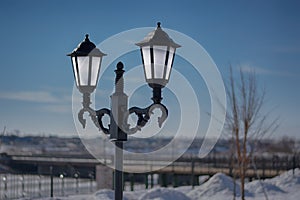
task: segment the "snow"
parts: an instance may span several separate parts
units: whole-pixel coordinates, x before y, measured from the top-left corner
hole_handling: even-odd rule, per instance
[[[221,173],[217,173],[204,183],[199,186],[195,186],[193,190],[191,186],[187,186],[175,188],[163,188],[159,187],[147,190],[142,190],[131,192],[124,192],[124,200],[198,200],[202,199],[219,200],[232,200],[233,196],[234,186],[232,178]],[[300,193],[300,170],[295,168],[294,175],[292,170],[286,172],[278,176],[271,179],[261,180],[263,181],[255,180],[245,184],[245,194],[247,200],[263,200],[267,199],[274,200],[290,200],[299,199]],[[95,193],[90,195],[72,196],[53,199],[70,200],[81,200],[85,199],[90,200],[114,200],[114,192],[111,190],[100,190]],[[239,184],[237,181],[236,188],[237,199],[240,199],[240,191]]]
[[[300,169],[296,168],[293,175],[293,170],[291,170],[278,176],[271,179],[265,181],[268,182],[272,183],[275,185],[279,187],[281,187],[285,190],[288,191],[292,188],[295,187],[299,187],[300,185]]]
[[[176,200],[190,200],[190,198],[188,197],[183,193],[174,189],[170,188],[156,188],[148,191],[139,198],[139,200]]]
[[[218,173],[213,176],[206,182],[203,184],[199,186],[195,187],[195,189],[189,192],[188,195],[191,199],[202,199],[207,198],[211,199],[215,197],[216,195],[219,196],[232,196],[234,189],[234,185],[232,179],[224,174],[220,173]],[[236,191],[239,196],[240,193],[239,188],[237,185],[236,190]]]
[[[246,184],[246,188],[245,186],[246,191],[250,192],[250,194],[257,194],[266,192],[266,193],[270,194],[274,194],[278,192],[281,193],[285,193],[285,191],[275,185],[274,184],[263,181],[260,181],[262,182],[256,180],[250,183]]]
[[[113,190],[103,189],[105,190],[101,190],[97,192],[94,194],[96,200],[97,199],[114,199],[114,192]],[[125,197],[124,200],[127,200]]]

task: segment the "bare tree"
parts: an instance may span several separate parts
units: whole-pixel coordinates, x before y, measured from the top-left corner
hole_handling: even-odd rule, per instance
[[[245,200],[245,190],[244,188],[247,169],[253,152],[253,148],[249,149],[249,141],[263,137],[267,133],[276,128],[276,120],[269,122],[268,119],[269,113],[264,113],[262,109],[265,101],[265,90],[259,90],[255,72],[243,72],[241,68],[238,79],[234,79],[233,76],[232,67],[230,67],[230,77],[227,86],[228,106],[226,120],[226,127],[229,134],[230,132],[233,145],[232,150],[236,156],[237,162],[236,166],[237,172],[241,182],[241,199]],[[233,170],[235,178],[235,170]]]

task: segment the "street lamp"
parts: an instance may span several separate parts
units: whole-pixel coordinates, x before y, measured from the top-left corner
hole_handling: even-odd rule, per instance
[[[111,109],[104,108],[96,111],[90,107],[90,94],[96,89],[102,59],[106,54],[102,53],[90,40],[87,34],[84,41],[72,52],[67,55],[71,57],[76,85],[78,89],[83,95],[82,109],[78,112],[78,118],[84,129],[87,120],[83,118],[84,113],[88,112],[95,125],[106,134],[109,135],[111,141],[115,142],[115,166],[114,187],[116,200],[122,200],[123,196],[123,142],[127,140],[127,135],[136,133],[147,123],[154,109],[160,109],[162,114],[158,119],[158,124],[160,128],[166,119],[168,114],[168,110],[161,102],[162,98],[161,93],[161,89],[168,83],[170,76],[176,49],[181,46],[176,44],[161,27],[161,23],[157,22],[157,28],[146,36],[143,41],[135,44],[140,47],[146,82],[153,90],[152,104],[145,108],[133,107],[128,109],[128,97],[124,92],[124,81],[123,79],[124,67],[123,63],[119,62],[116,67],[115,90],[111,97]],[[131,127],[128,123],[128,118],[131,113],[137,115],[137,121],[135,127]],[[103,124],[102,119],[104,115],[108,115],[110,119],[110,124],[107,128]]]

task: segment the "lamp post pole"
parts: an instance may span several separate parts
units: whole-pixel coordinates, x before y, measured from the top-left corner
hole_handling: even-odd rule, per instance
[[[115,142],[115,157],[114,161],[115,165],[114,181],[114,185],[115,199],[118,200],[123,200],[123,142],[127,140],[127,135],[120,127],[121,124],[123,124],[124,115],[128,108],[127,101],[128,97],[124,92],[124,83],[123,74],[124,72],[123,67],[124,69],[123,63],[119,62],[115,71],[116,75],[115,80],[115,91],[111,97],[111,113],[114,117],[111,117],[111,123],[109,131],[110,133],[110,137],[111,141]]]
[[[115,143],[115,167],[114,180],[114,184],[115,200],[122,200],[123,198],[123,142],[117,141]]]

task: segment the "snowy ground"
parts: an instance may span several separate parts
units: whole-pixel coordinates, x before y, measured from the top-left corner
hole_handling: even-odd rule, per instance
[[[189,186],[175,188],[156,188],[149,190],[142,190],[134,192],[124,192],[124,200],[200,200],[204,199],[215,200],[233,200],[233,194],[234,186],[231,178],[221,173],[218,173],[212,177],[206,182],[201,185],[196,187],[193,189]],[[300,170],[296,169],[294,175],[292,170],[274,178],[261,181],[256,180],[246,184],[246,200],[263,200],[267,199],[272,200],[295,200],[300,198]],[[54,198],[56,200],[113,200],[114,195],[112,190],[101,190],[91,195],[71,196],[70,197]],[[237,186],[237,196],[240,197],[240,191]]]

